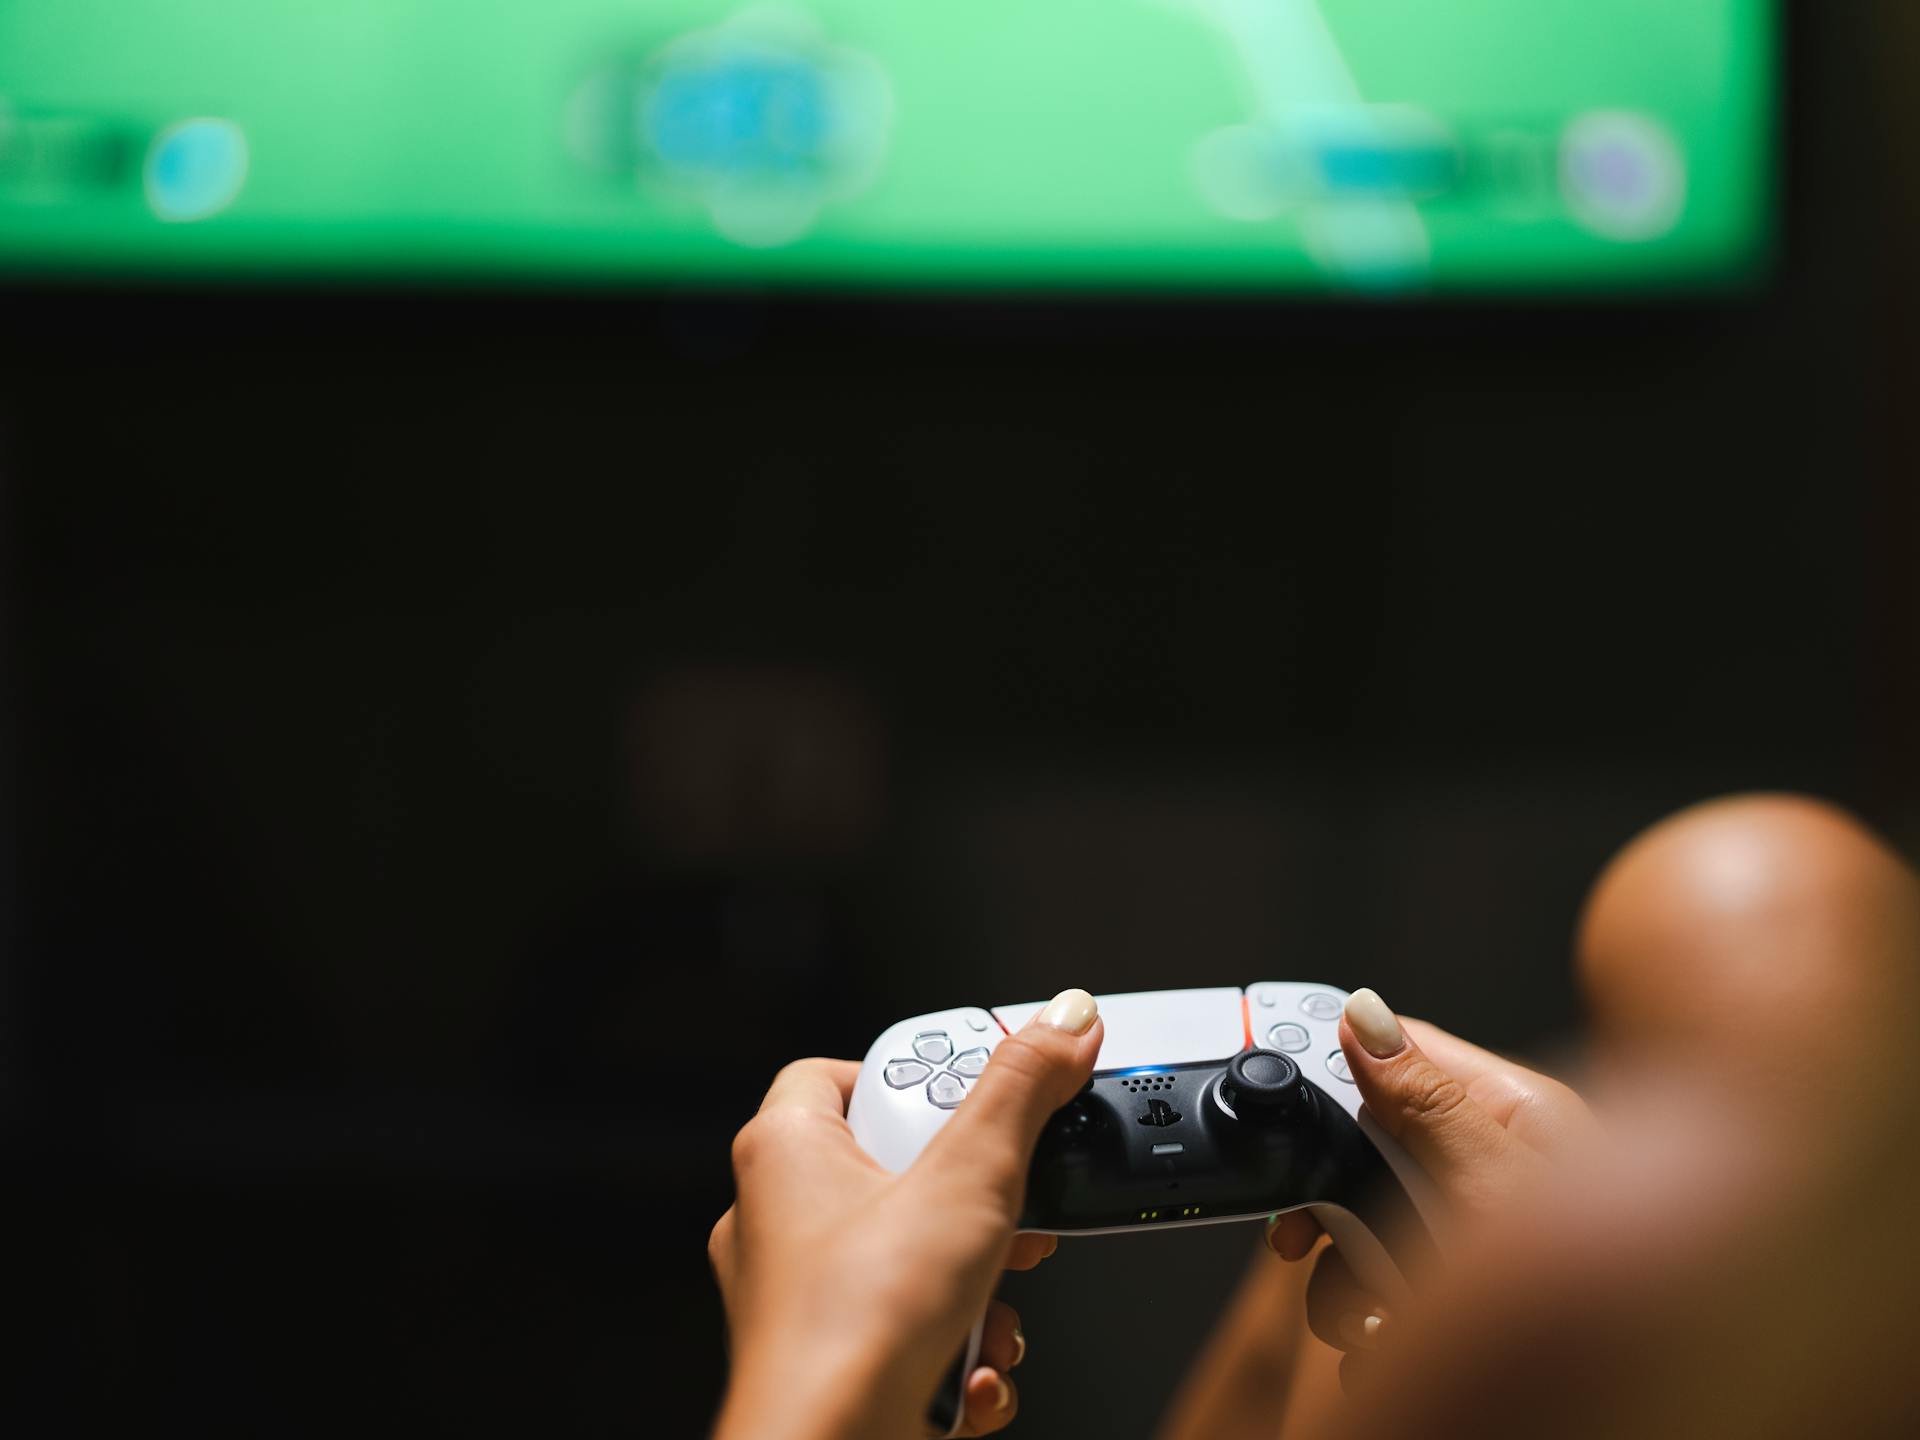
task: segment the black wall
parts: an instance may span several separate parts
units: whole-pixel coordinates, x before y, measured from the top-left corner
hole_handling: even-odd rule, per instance
[[[1795,9],[1786,238],[1778,279],[1757,297],[1635,305],[916,304],[667,297],[135,292],[75,285],[8,292],[0,405],[8,795],[4,1111],[31,1346],[20,1401],[79,1429],[179,1415],[210,1429],[696,1433],[725,1363],[703,1240],[729,1198],[725,1145],[780,1062],[808,1052],[856,1055],[893,1018],[958,1002],[1299,976],[1360,985],[1494,1045],[1551,1050],[1579,1024],[1565,957],[1581,892],[1612,848],[1665,810],[1731,787],[1810,787],[1916,836],[1912,201],[1901,21],[1811,3]],[[1023,1379],[1029,1434],[1143,1435],[1254,1240],[1238,1229],[1080,1243],[1011,1287],[1035,1346]],[[1104,1364],[1138,1335],[1143,1364]]]

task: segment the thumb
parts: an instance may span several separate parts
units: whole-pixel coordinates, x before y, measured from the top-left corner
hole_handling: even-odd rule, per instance
[[[1483,1187],[1489,1171],[1504,1170],[1511,1159],[1512,1140],[1507,1131],[1470,1097],[1465,1086],[1426,1056],[1375,991],[1363,987],[1347,999],[1338,1036],[1354,1080],[1373,1118],[1450,1197],[1462,1200]]]
[[[965,1101],[924,1151],[916,1168],[936,1177],[949,1192],[957,1182],[985,1189],[1011,1220],[1017,1219],[1033,1150],[1048,1119],[1080,1091],[1091,1075],[1105,1035],[1095,999],[1083,989],[1062,991],[1021,1030],[1000,1043]]]

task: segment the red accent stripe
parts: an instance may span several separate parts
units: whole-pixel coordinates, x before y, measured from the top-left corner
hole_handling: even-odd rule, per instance
[[[990,1016],[1002,1031],[1003,1035],[1008,1035],[1011,1033],[997,1015],[991,1008],[988,1012]]]
[[[1252,1049],[1254,1045],[1250,1014],[1250,999],[1243,991],[1242,1001],[1244,1044],[1246,1049]]]

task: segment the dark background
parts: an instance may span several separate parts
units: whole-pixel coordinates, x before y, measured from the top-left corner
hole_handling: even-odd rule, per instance
[[[1733,787],[1805,787],[1854,806],[1905,841],[1919,836],[1914,355],[1916,178],[1908,6],[1794,6],[1781,265],[1761,294],[1727,300],[1426,306],[799,302],[738,297],[136,291],[89,285],[7,291],[0,390],[5,696],[4,1120],[24,1361],[6,1404],[60,1434],[178,1417],[212,1432],[698,1433],[723,1381],[722,1327],[703,1242],[730,1195],[725,1146],[780,1062],[807,1053],[858,1054],[893,1019],[953,1004],[1296,976],[1359,985],[1491,1044],[1545,1052],[1578,1029],[1568,944],[1583,889],[1614,847],[1668,809]],[[1028,1320],[1025,1434],[1144,1436],[1254,1242],[1238,1228],[1081,1242],[1008,1288]]]

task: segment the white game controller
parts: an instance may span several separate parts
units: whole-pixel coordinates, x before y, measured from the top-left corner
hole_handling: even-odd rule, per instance
[[[1265,982],[1246,987],[1146,992],[1096,997],[1106,1029],[1096,1070],[1086,1089],[1052,1118],[1035,1151],[1020,1229],[1039,1234],[1098,1234],[1252,1220],[1297,1208],[1312,1212],[1364,1287],[1390,1301],[1405,1295],[1409,1271],[1432,1252],[1440,1201],[1430,1181],[1364,1109],[1337,1037],[1347,992],[1319,983]],[[910,1166],[986,1068],[997,1045],[1044,1008],[1039,1002],[941,1011],[897,1023],[870,1047],[855,1086],[847,1118],[856,1139],[881,1164],[897,1173]],[[977,1322],[953,1383],[935,1399],[931,1418],[950,1433],[960,1422],[962,1387],[977,1362],[982,1326]]]

